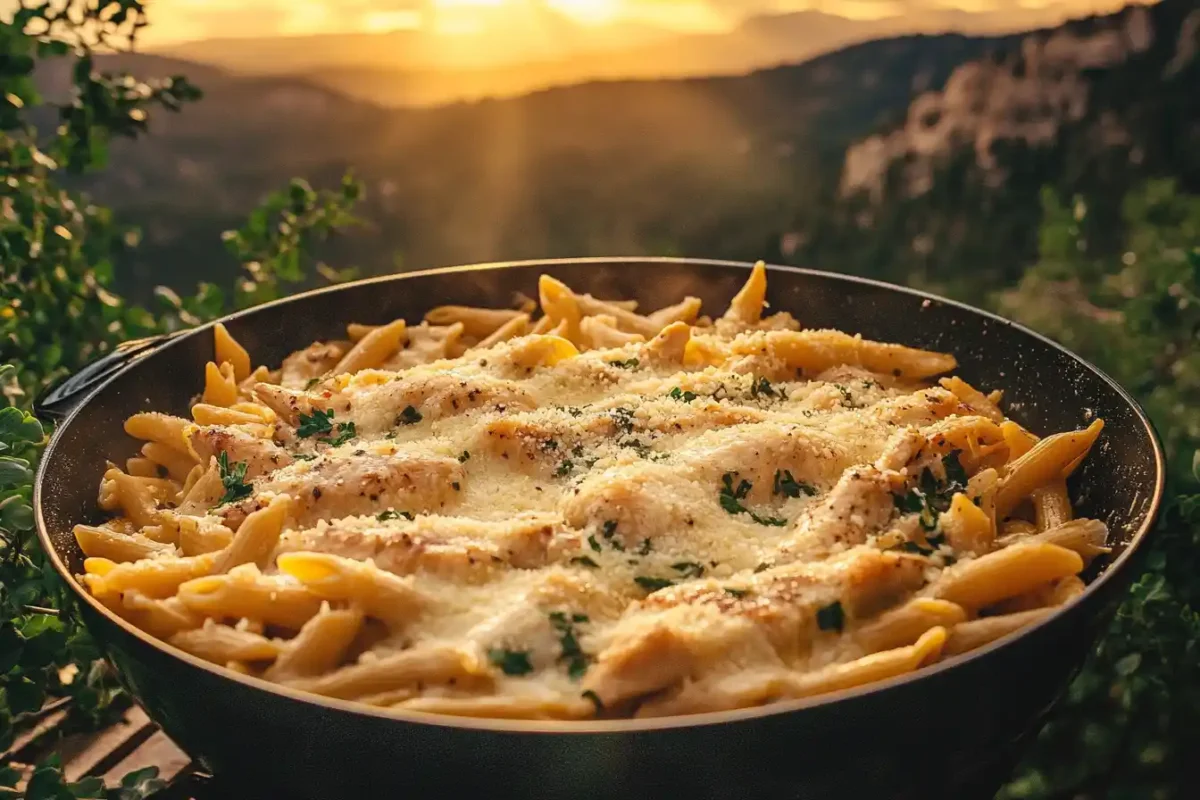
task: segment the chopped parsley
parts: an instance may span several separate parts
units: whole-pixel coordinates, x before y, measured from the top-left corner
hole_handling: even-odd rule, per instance
[[[732,515],[746,513],[758,524],[768,526],[781,526],[786,525],[787,520],[780,518],[757,515],[740,502],[748,495],[753,486],[749,481],[742,479],[735,488],[733,480],[737,473],[724,473],[722,480],[723,486],[719,494],[719,501],[722,508]]]
[[[294,460],[299,461],[308,461],[315,460],[318,456],[311,454],[297,453],[292,456]]]
[[[649,555],[652,546],[650,538],[644,538],[641,543],[641,544],[636,552],[640,555]]]
[[[307,391],[317,385],[320,381],[320,377],[311,377],[306,383],[303,390]]]
[[[570,474],[574,467],[574,462],[570,459],[566,459],[560,463],[555,472],[556,477],[564,477]]]
[[[410,425],[418,423],[423,419],[423,416],[412,404],[405,407],[397,418],[396,424],[401,425]]]
[[[727,587],[723,590],[729,595],[738,599],[745,597],[749,594],[749,589],[738,589]]]
[[[564,410],[571,416],[576,418],[581,416],[583,412],[581,408],[575,407],[568,407]]]
[[[812,496],[817,494],[817,489],[810,484],[796,481],[789,470],[777,470],[774,475],[773,494],[794,498],[803,495]]]
[[[300,423],[296,432],[299,437],[304,438],[331,433],[333,429],[332,422],[334,415],[334,410],[324,411],[320,409],[314,409],[312,415],[299,414],[298,418]]]
[[[607,539],[611,539],[615,533],[618,523],[616,520],[608,520],[603,523],[602,530],[603,536]]]
[[[580,614],[574,614],[568,619],[565,612],[550,612],[549,617],[551,625],[559,635],[561,651],[558,661],[566,664],[569,678],[574,681],[578,680],[583,677],[588,667],[589,659],[580,646],[575,628],[575,624],[589,621],[588,616]]]
[[[704,566],[695,562],[680,562],[671,565],[672,568],[678,572],[685,578],[699,578],[704,574],[705,570]]]
[[[753,572],[757,574],[770,569],[773,565],[767,562],[761,562],[754,568]]]
[[[548,439],[541,443],[542,450],[550,451],[554,451],[558,449],[558,444],[557,440],[552,439]]]
[[[903,513],[918,513],[921,526],[927,533],[937,530],[939,514],[949,509],[954,494],[967,490],[968,477],[959,457],[959,451],[955,450],[942,458],[943,469],[946,477],[944,481],[937,479],[929,467],[923,469],[916,486],[908,490],[905,494],[895,496],[894,500],[896,508]],[[935,544],[930,540],[935,549],[941,543]]]
[[[464,450],[457,458],[460,463],[464,463],[470,459],[470,455],[469,451]]]
[[[349,441],[357,436],[356,425],[352,421],[337,424],[337,435],[329,440],[330,446],[337,446]]]
[[[252,486],[244,481],[248,466],[247,462],[235,462],[230,465],[227,452],[221,451],[217,458],[220,479],[225,490],[220,502],[225,503],[235,502],[251,495],[253,490]]]
[[[619,407],[611,410],[610,415],[618,429],[626,433],[631,433],[634,428],[634,414],[630,409],[623,407]]]
[[[588,535],[587,541],[590,547],[593,551],[598,553],[601,552],[601,546],[597,540],[596,540],[594,535]]]
[[[602,713],[604,710],[604,706],[599,696],[592,690],[589,690],[582,692],[581,696],[590,700],[595,705],[597,713]]]
[[[832,603],[819,609],[816,615],[818,626],[821,630],[830,630],[841,632],[844,627],[845,615],[842,605],[839,600]]]
[[[315,408],[312,415],[298,414],[299,423],[296,432],[300,438],[307,438],[316,436],[329,437],[329,445],[334,446],[342,444],[356,437],[357,433],[355,423],[351,421],[340,423],[336,427],[336,436],[333,421],[335,413],[332,409],[325,411]]]
[[[488,658],[491,663],[502,670],[508,676],[519,676],[527,674],[534,670],[529,658],[529,651],[517,651],[504,648],[496,648],[488,650]]]
[[[402,517],[407,520],[411,521],[415,518],[410,512],[404,511],[397,511],[390,509],[378,513],[375,517],[377,521],[383,522],[400,518]]]
[[[580,556],[578,557],[574,557],[570,559],[570,563],[577,564],[591,568],[598,568],[599,565],[589,556]]]
[[[751,388],[751,396],[756,399],[761,396],[773,398],[782,397],[782,393],[773,387],[767,378],[763,377],[752,383]]]
[[[668,396],[673,399],[688,403],[694,400],[699,396],[695,393],[690,391],[684,391],[679,387],[675,387],[670,392]]]
[[[652,592],[669,587],[674,585],[674,581],[669,579],[645,576],[637,576],[633,579],[639,586],[647,591]]]
[[[636,370],[639,365],[639,360],[636,358],[631,358],[624,361],[617,360],[608,362],[610,366],[616,367],[621,369]]]

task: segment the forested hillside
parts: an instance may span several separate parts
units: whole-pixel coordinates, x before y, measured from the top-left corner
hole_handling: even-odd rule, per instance
[[[121,287],[136,292],[158,281],[185,288],[200,278],[229,280],[218,232],[232,226],[268,190],[296,174],[329,186],[349,167],[367,184],[366,226],[339,242],[330,254],[372,273],[460,262],[527,257],[650,253],[781,260],[941,286],[978,296],[1015,279],[1033,254],[1041,187],[1094,195],[1092,221],[1098,237],[1113,244],[1120,231],[1118,203],[1128,186],[1157,174],[1176,175],[1184,189],[1200,184],[1197,27],[1189,0],[1168,1],[1029,35],[985,39],[956,36],[906,37],[863,44],[800,64],[729,78],[602,82],[549,90],[510,100],[466,103],[426,110],[384,109],[293,78],[240,76],[154,56],[122,56],[106,64],[152,75],[184,72],[206,91],[207,100],[184,116],[159,119],[135,153],[118,141],[110,169],[82,185],[144,227],[145,246],[117,272]]]
[[[109,170],[86,180],[82,186],[144,228],[145,242],[136,259],[118,272],[122,288],[135,290],[162,281],[184,289],[199,279],[228,280],[218,233],[236,223],[264,192],[298,174],[328,186],[350,167],[367,183],[366,227],[344,242],[336,254],[372,273],[393,270],[397,252],[407,268],[502,258],[612,254],[666,253],[753,258],[770,251],[795,216],[796,203],[821,196],[834,181],[846,144],[890,120],[902,119],[914,92],[939,88],[962,61],[1014,46],[1019,38],[915,37],[868,43],[805,63],[734,78],[597,83],[546,91],[511,100],[462,104],[427,110],[382,109],[294,79],[235,77],[214,69],[144,55],[109,59],[103,66],[152,75],[185,73],[206,92],[206,100],[184,115],[155,119],[150,134],[134,147],[117,141]],[[65,85],[66,76],[46,74],[43,83]]]

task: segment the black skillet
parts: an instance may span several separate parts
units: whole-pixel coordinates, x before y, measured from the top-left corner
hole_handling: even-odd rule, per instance
[[[34,497],[39,534],[57,569],[81,600],[82,615],[126,686],[167,734],[214,773],[251,789],[249,797],[323,800],[405,797],[638,798],[986,798],[993,794],[1104,628],[1131,579],[1163,496],[1164,470],[1160,446],[1147,418],[1128,394],[1093,366],[1031,331],[973,308],[911,290],[840,275],[781,267],[769,271],[770,308],[790,311],[808,327],[832,327],[876,339],[955,353],[962,378],[987,389],[1004,388],[1008,414],[1040,434],[1081,427],[1098,415],[1107,422],[1100,443],[1071,481],[1078,514],[1107,521],[1116,550],[1083,596],[1042,622],[989,646],[906,677],[818,698],[742,710],[668,719],[565,723],[478,720],[407,713],[391,715],[299,693],[213,666],[153,639],[101,607],[76,581],[83,557],[71,534],[72,524],[102,520],[95,498],[106,460],[132,456],[137,445],[121,432],[125,417],[147,409],[185,413],[213,350],[208,325],[162,341],[138,341],[44,398],[39,411],[60,422],[41,463]],[[536,297],[537,278],[543,271],[598,297],[636,298],[643,308],[659,308],[690,294],[701,297],[708,313],[720,313],[745,279],[747,264],[668,259],[582,259],[446,269],[388,277],[303,294],[234,315],[223,320],[259,363],[273,364],[316,339],[341,338],[346,322],[380,323],[402,317],[415,321],[437,304],[509,306],[515,291]]]

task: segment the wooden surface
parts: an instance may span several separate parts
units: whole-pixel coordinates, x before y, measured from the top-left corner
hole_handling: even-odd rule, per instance
[[[36,763],[53,754],[59,755],[65,778],[72,782],[88,776],[101,776],[109,786],[118,784],[123,776],[133,771],[151,766],[158,767],[160,777],[169,787],[153,795],[155,800],[261,800],[237,795],[220,786],[154,725],[137,705],[128,706],[117,723],[101,731],[84,733],[72,732],[62,728],[67,714],[57,703],[42,710],[38,723],[16,738],[12,747],[0,760],[28,774]]]

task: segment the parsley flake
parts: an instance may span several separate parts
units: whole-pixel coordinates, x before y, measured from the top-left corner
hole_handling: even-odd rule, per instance
[[[404,425],[410,425],[418,423],[423,419],[423,415],[412,405],[408,405],[403,410],[397,419],[395,424]]]
[[[681,390],[681,387],[675,387],[670,391],[668,396],[673,399],[688,403],[696,399],[698,396],[695,392]]]
[[[598,553],[601,552],[601,545],[596,540],[594,535],[588,535],[587,541],[590,547],[593,551]]]
[[[763,516],[751,511],[741,502],[748,494],[752,488],[752,484],[748,481],[743,479],[735,487],[733,483],[736,473],[724,473],[722,480],[723,486],[719,494],[719,501],[722,508],[732,515],[746,513],[758,524],[766,526],[782,526],[788,524],[785,519],[775,517]]]
[[[796,481],[789,470],[777,470],[774,475],[773,494],[794,498],[803,495],[812,496],[817,494],[817,489],[810,484]]]
[[[529,651],[518,651],[506,649],[497,648],[488,650],[488,658],[491,663],[502,670],[508,676],[519,676],[527,674],[534,670],[529,658]]]
[[[649,555],[652,546],[650,538],[644,538],[641,543],[637,552],[640,555]]]
[[[233,502],[250,496],[253,491],[253,486],[245,482],[245,478],[248,466],[247,462],[235,462],[230,465],[227,452],[221,451],[217,458],[220,479],[225,490],[220,502],[223,504]]]
[[[669,587],[674,585],[674,581],[669,579],[645,576],[637,576],[633,579],[639,586],[647,591],[652,592]]]
[[[588,668],[589,658],[583,651],[579,644],[574,624],[588,621],[586,615],[574,614],[569,620],[564,612],[550,612],[549,617],[552,626],[559,635],[561,652],[558,661],[566,664],[568,673],[571,680],[576,681],[583,677]]]
[[[574,564],[578,564],[586,567],[595,569],[599,566],[590,556],[580,556],[578,557],[574,557],[570,559],[570,563]]]
[[[464,450],[457,458],[460,463],[464,463],[470,459],[470,455],[469,451]]]
[[[375,517],[377,521],[384,522],[390,520],[397,519],[402,517],[407,520],[411,521],[415,518],[410,512],[404,511],[398,511],[391,509],[389,509],[378,513]]]
[[[624,361],[617,360],[608,362],[610,366],[616,367],[621,369],[636,370],[639,365],[639,360],[636,358],[631,358]]]
[[[749,594],[749,590],[745,589],[738,589],[727,587],[723,590],[729,595],[737,599],[743,598]]]
[[[315,408],[312,415],[298,414],[300,424],[296,431],[297,435],[302,438],[306,438],[318,435],[331,433],[333,429],[332,424],[334,413],[332,409],[325,411]]]
[[[843,631],[845,618],[844,610],[839,600],[832,603],[819,609],[816,615],[818,626],[821,630],[833,630],[839,632]]]
[[[679,571],[684,578],[699,578],[704,574],[705,570],[704,566],[695,562],[680,562],[671,565],[672,569]]]

